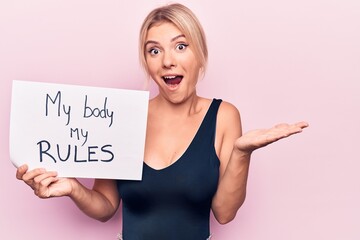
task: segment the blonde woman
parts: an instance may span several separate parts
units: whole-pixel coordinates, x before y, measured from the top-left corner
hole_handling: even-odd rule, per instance
[[[208,54],[204,31],[196,17],[187,7],[179,4],[172,4],[152,10],[146,18],[141,28],[139,43],[140,60],[148,75],[158,86],[159,94],[149,101],[149,109],[142,181],[133,181],[96,179],[93,188],[89,189],[80,184],[76,179],[58,178],[56,172],[50,172],[43,169],[28,170],[26,165],[18,168],[17,177],[33,188],[36,195],[41,198],[69,196],[85,214],[101,221],[107,221],[116,213],[121,199],[123,203],[123,239],[128,240],[174,240],[178,239],[197,240],[210,239],[209,219],[211,210],[219,223],[224,224],[231,221],[245,200],[247,180],[251,153],[255,150],[278,140],[300,132],[308,125],[304,121],[292,125],[281,124],[269,129],[251,131],[242,136],[240,114],[232,104],[216,99],[207,99],[197,95],[196,89],[198,78],[205,73]]]

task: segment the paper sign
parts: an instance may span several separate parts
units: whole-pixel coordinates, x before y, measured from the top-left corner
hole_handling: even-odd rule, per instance
[[[12,163],[17,167],[26,163],[30,169],[41,167],[53,171],[57,171],[60,177],[100,178],[115,179],[141,180],[143,163],[149,93],[145,91],[141,91],[81,86],[23,81],[13,80],[10,132],[10,155]]]

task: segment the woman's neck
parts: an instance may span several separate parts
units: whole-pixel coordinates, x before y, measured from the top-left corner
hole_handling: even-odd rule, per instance
[[[201,108],[199,107],[201,98],[194,93],[193,95],[188,98],[184,101],[179,103],[173,103],[160,95],[158,95],[150,101],[150,105],[149,107],[152,112],[161,115],[171,115],[179,117],[187,117],[192,115],[198,113]]]

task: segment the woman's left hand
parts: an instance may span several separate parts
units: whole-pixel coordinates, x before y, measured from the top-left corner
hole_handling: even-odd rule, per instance
[[[236,140],[235,144],[235,148],[241,152],[250,153],[255,150],[262,147],[266,146],[283,138],[289,137],[294,134],[302,132],[302,129],[308,127],[308,123],[304,122],[299,122],[294,124],[284,124],[286,123],[276,125],[269,129],[263,129],[253,130],[246,133],[238,139]]]

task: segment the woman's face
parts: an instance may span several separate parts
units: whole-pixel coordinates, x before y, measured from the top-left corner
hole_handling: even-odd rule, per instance
[[[146,62],[150,76],[158,85],[160,95],[173,103],[180,103],[197,93],[195,89],[199,75],[200,65],[195,55],[189,42],[184,35],[174,24],[167,22],[163,22],[151,27],[148,31],[145,43],[145,54]]]

